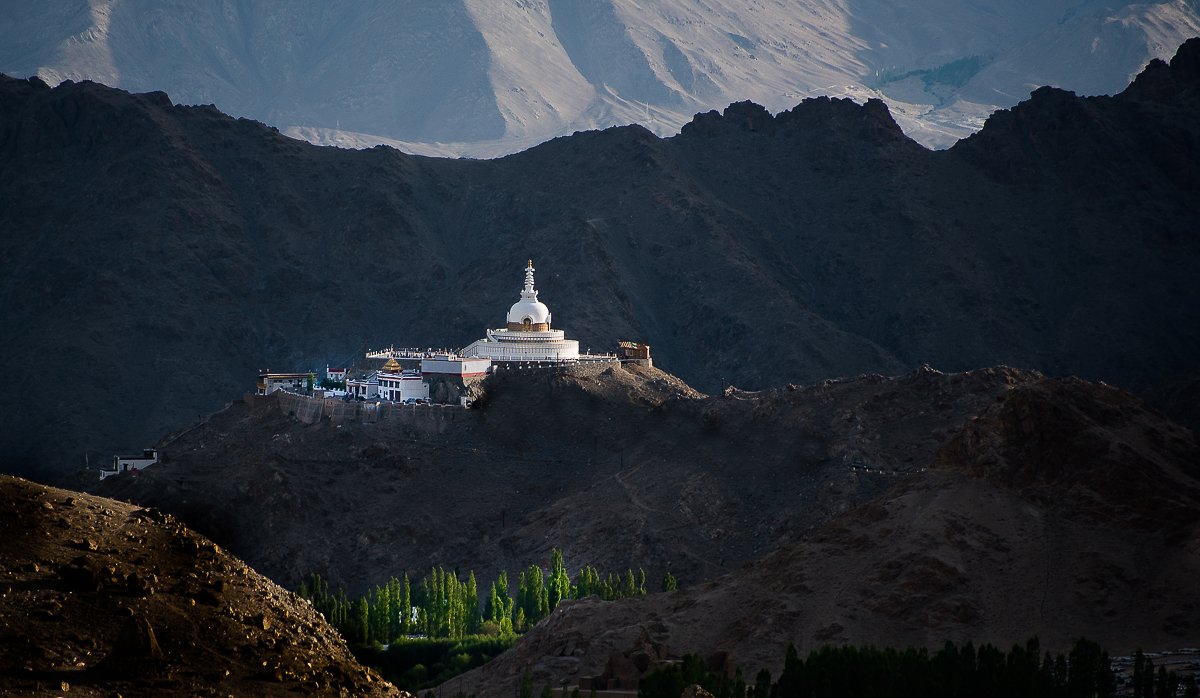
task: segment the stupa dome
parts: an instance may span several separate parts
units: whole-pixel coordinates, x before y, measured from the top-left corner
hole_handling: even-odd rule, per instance
[[[537,292],[534,288],[533,267],[530,259],[526,269],[525,285],[521,293],[521,298],[510,308],[507,319],[509,329],[521,329],[543,331],[548,330],[551,322],[551,313],[546,305],[537,300]]]
[[[508,315],[508,323],[523,324],[527,318],[531,324],[550,324],[550,312],[547,306],[536,299],[528,299],[522,298],[510,308]]]

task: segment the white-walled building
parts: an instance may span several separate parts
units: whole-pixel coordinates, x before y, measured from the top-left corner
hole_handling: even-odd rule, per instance
[[[158,455],[155,449],[145,449],[141,455],[121,456],[114,456],[113,468],[100,468],[100,479],[103,480],[107,477],[127,472],[135,472],[158,462]]]
[[[482,358],[464,358],[454,354],[436,354],[431,357],[422,360],[420,370],[422,376],[437,375],[447,375],[461,377],[483,377],[489,372],[491,365],[490,359]]]
[[[401,369],[389,370],[386,368],[378,373],[378,391],[381,399],[399,402],[404,402],[411,399],[420,400],[429,400],[429,386],[423,379],[420,370],[413,370],[405,371]],[[387,362],[392,365],[394,360]]]
[[[373,372],[362,378],[347,380],[347,393],[354,398],[373,399],[379,395],[380,385],[378,379],[379,372]]]
[[[345,382],[347,375],[347,368],[330,368],[327,364],[326,378],[332,381]]]
[[[485,339],[476,341],[462,351],[463,359],[487,359],[493,362],[558,362],[575,361],[579,359],[578,341],[565,339],[564,331],[551,329],[551,314],[547,306],[538,300],[538,293],[534,287],[534,269],[530,260],[525,270],[525,284],[519,299],[508,312],[506,329],[487,330]]]

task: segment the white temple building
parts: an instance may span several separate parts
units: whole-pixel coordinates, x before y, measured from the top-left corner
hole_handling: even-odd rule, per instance
[[[551,329],[551,314],[547,306],[538,300],[538,293],[534,287],[534,269],[530,260],[525,270],[525,284],[519,299],[509,310],[506,329],[487,330],[485,339],[474,342],[462,351],[461,356],[465,358],[489,359],[494,362],[562,362],[577,361],[579,357],[578,341],[565,339],[564,331]]]

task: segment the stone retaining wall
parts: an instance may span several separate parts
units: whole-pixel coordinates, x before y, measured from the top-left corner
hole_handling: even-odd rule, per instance
[[[271,396],[278,404],[280,411],[310,425],[326,417],[335,424],[350,421],[372,423],[387,420],[416,427],[423,431],[442,432],[447,424],[478,417],[478,411],[466,409],[457,405],[424,404],[420,405],[385,402],[372,402],[346,401],[336,398],[310,397],[279,391]],[[265,401],[265,396],[254,396],[253,404]]]

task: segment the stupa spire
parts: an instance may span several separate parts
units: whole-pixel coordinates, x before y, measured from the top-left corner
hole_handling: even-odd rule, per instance
[[[523,291],[527,294],[534,294],[534,270],[531,259],[529,260],[525,272],[525,283]]]

